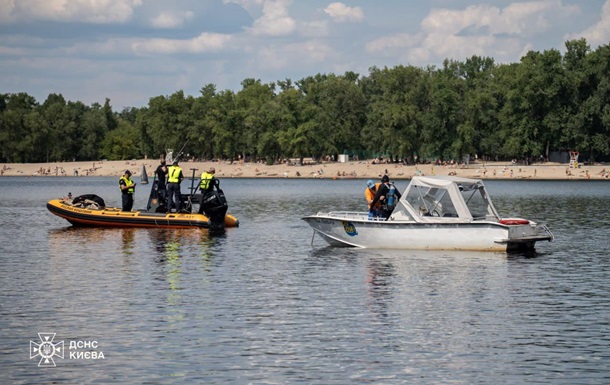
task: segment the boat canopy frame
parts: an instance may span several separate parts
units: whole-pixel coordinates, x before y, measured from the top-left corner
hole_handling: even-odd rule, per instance
[[[417,222],[428,223],[442,222],[468,223],[478,220],[498,221],[500,217],[491,200],[482,181],[480,180],[449,176],[442,177],[438,176],[432,177],[414,176],[390,218],[396,220],[413,220]]]

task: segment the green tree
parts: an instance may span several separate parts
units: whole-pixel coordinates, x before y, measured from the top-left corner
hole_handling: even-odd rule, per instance
[[[26,162],[32,159],[32,151],[24,141],[28,134],[29,129],[26,123],[26,116],[35,111],[38,105],[35,98],[25,93],[19,93],[15,94],[4,94],[2,100],[4,107],[0,120],[0,148],[2,159],[8,162]],[[35,122],[38,119],[28,119]]]
[[[80,124],[80,132],[81,144],[78,153],[78,158],[82,160],[95,160],[99,159],[99,147],[108,132],[107,115],[103,109],[98,104],[94,104],[90,109],[83,113]]]
[[[125,160],[138,158],[142,155],[139,151],[138,142],[140,136],[137,128],[133,126],[128,122],[124,120],[118,120],[116,129],[107,133],[102,142],[101,156],[110,160]]]
[[[178,91],[168,97],[162,96],[153,97],[149,101],[148,108],[142,111],[142,117],[137,120],[137,127],[140,133],[140,138],[144,137],[152,142],[152,151],[159,154],[165,153],[167,149],[172,149],[175,157],[187,140],[197,133],[193,131],[193,117],[191,113],[191,109],[195,99],[191,96],[185,97],[184,91]],[[193,152],[191,148],[186,147],[184,153]]]
[[[275,86],[273,83],[269,84],[264,84],[259,80],[247,79],[242,82],[242,89],[236,95],[236,108],[234,112],[234,116],[235,122],[239,122],[238,129],[242,134],[238,144],[240,153],[245,158],[250,155],[252,161],[255,163],[260,155],[259,150],[259,142],[269,128],[270,119],[269,115],[273,113],[274,104],[272,104],[274,97]]]
[[[421,135],[423,156],[430,158],[451,158],[457,156],[453,143],[458,139],[458,126],[464,122],[464,91],[465,85],[459,74],[460,63],[453,61],[445,60],[443,68],[430,73],[430,97],[430,106],[423,114],[423,126]],[[465,138],[468,134],[466,127],[462,134]]]
[[[362,80],[361,87],[367,102],[367,114],[362,136],[366,148],[374,153],[381,152],[391,156],[406,157],[414,157],[420,148],[420,134],[422,127],[421,113],[428,108],[428,92],[425,84],[426,78],[424,71],[412,66],[398,66],[391,69],[385,68],[381,71],[375,67],[370,69],[370,76]]]

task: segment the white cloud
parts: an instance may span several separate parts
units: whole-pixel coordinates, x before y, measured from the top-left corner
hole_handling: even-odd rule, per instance
[[[128,21],[132,18],[135,7],[142,5],[142,0],[0,0],[0,22],[13,22],[37,20],[48,20],[62,22],[72,22],[74,21],[100,24],[121,23]]]
[[[165,13],[160,14],[151,20],[151,24],[155,27],[160,28],[167,28],[167,29],[179,27],[183,25],[187,22],[193,18],[194,14],[190,11],[187,11],[181,14]]]
[[[303,22],[299,24],[298,28],[300,35],[308,37],[323,37],[328,36],[329,32],[328,22],[326,21],[317,20],[315,21],[307,22]]]
[[[407,48],[413,47],[421,42],[421,36],[417,36],[409,34],[401,33],[376,39],[366,44],[365,48],[368,53],[395,54],[397,50],[402,51]]]
[[[139,55],[168,55],[185,53],[188,54],[197,54],[221,51],[226,48],[228,44],[232,39],[231,35],[210,33],[203,33],[193,38],[184,40],[157,38],[153,39],[133,38],[117,38],[95,43],[88,42],[76,44],[68,48],[63,49],[62,52],[67,55],[76,57],[80,55],[99,55],[107,57],[126,57],[132,54]]]
[[[339,2],[335,2],[328,5],[324,10],[330,17],[339,22],[349,22],[347,21],[356,22],[364,20],[364,14],[361,7],[349,7],[344,4]]]
[[[610,0],[607,0],[602,7],[602,11],[599,22],[584,31],[566,36],[566,40],[572,40],[584,37],[589,45],[594,46],[606,44],[610,41]]]
[[[166,54],[189,53],[202,53],[218,51],[224,48],[231,39],[231,35],[210,33],[203,33],[192,39],[187,40],[165,39],[152,39],[136,41],[131,43],[131,47],[134,52],[138,54]]]
[[[334,49],[323,42],[318,40],[312,40],[307,42],[273,46],[268,46],[261,49],[258,54],[258,61],[262,67],[269,68],[276,70],[289,68],[300,67],[313,64],[324,63],[335,53]]]
[[[519,55],[528,43],[528,39],[550,29],[554,23],[568,20],[579,11],[578,7],[563,4],[561,0],[543,0],[510,4],[503,9],[487,5],[472,5],[463,10],[434,9],[422,20],[421,27],[425,36],[417,49],[405,54],[409,59],[422,58],[435,58],[439,60],[445,58],[453,58],[460,59],[473,55],[492,56],[498,61],[508,61]]]
[[[243,8],[252,16],[254,16],[258,11],[260,7],[267,0],[223,0],[224,5],[225,4],[230,3],[234,3],[239,5]]]
[[[456,34],[467,28],[484,28],[492,34],[511,34],[528,35],[547,30],[552,24],[552,18],[557,19],[571,15],[577,12],[578,8],[574,6],[565,6],[558,0],[540,1],[510,4],[503,9],[487,5],[476,5],[470,6],[463,10],[434,9],[421,23],[423,30],[430,33]]]
[[[0,46],[0,55],[7,56],[23,56],[26,52],[25,50],[21,48],[17,48],[2,46]]]
[[[531,36],[536,33],[548,30],[556,23],[578,14],[579,10],[578,6],[564,5],[560,0],[548,0],[546,1],[537,1],[526,3],[515,3],[508,6],[502,10],[497,19],[490,18],[489,22],[489,26],[492,33],[511,33],[518,34],[522,36]]]
[[[248,29],[253,35],[272,36],[283,36],[288,35],[294,32],[296,28],[296,21],[288,15],[288,7],[292,2],[292,0],[263,0],[263,12],[262,16],[255,20],[252,27]]]

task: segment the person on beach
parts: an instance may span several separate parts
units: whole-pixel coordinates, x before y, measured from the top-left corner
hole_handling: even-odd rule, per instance
[[[401,198],[401,194],[397,188],[390,181],[388,175],[384,175],[381,179],[381,183],[377,189],[375,196],[373,200],[370,205],[374,208],[377,202],[381,202],[382,209],[381,210],[381,216],[387,220],[390,216],[400,198]]]
[[[123,176],[119,180],[119,186],[122,193],[122,211],[131,211],[134,203],[133,194],[134,194],[136,185],[131,178],[132,173],[128,170],[126,170]]]
[[[373,201],[377,191],[381,183],[378,182],[376,185],[373,180],[369,180],[366,182],[365,197],[369,210],[369,217],[368,215],[369,220],[375,218],[379,218],[381,215],[381,203],[379,200],[374,207],[370,205]]]
[[[173,164],[168,169],[167,191],[168,195],[167,202],[167,213],[170,213],[175,203],[176,208],[176,212],[180,212],[181,208],[181,197],[180,184],[184,178],[181,168],[179,166],[178,160],[174,160]]]

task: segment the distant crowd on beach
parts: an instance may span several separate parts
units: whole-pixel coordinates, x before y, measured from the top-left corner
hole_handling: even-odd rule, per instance
[[[185,163],[186,170],[201,170],[214,165],[217,177],[244,178],[269,178],[273,177],[288,178],[323,178],[334,179],[367,178],[386,174],[393,178],[408,179],[413,176],[436,175],[450,175],[469,178],[496,179],[517,179],[610,180],[610,168],[605,164],[600,164],[544,162],[538,159],[534,162],[514,159],[513,161],[497,162],[480,158],[467,162],[452,160],[437,160],[411,164],[403,159],[378,158],[361,160],[355,159],[320,161],[310,158],[292,158],[270,164],[263,159],[259,159],[255,162],[248,162],[249,159],[225,160],[210,160],[200,163],[189,158]],[[153,159],[132,159],[117,161],[100,160],[92,162],[25,163],[3,164],[0,168],[0,176],[43,176],[76,177],[93,176],[100,177],[121,175],[127,168],[136,176],[154,170],[157,165]]]

